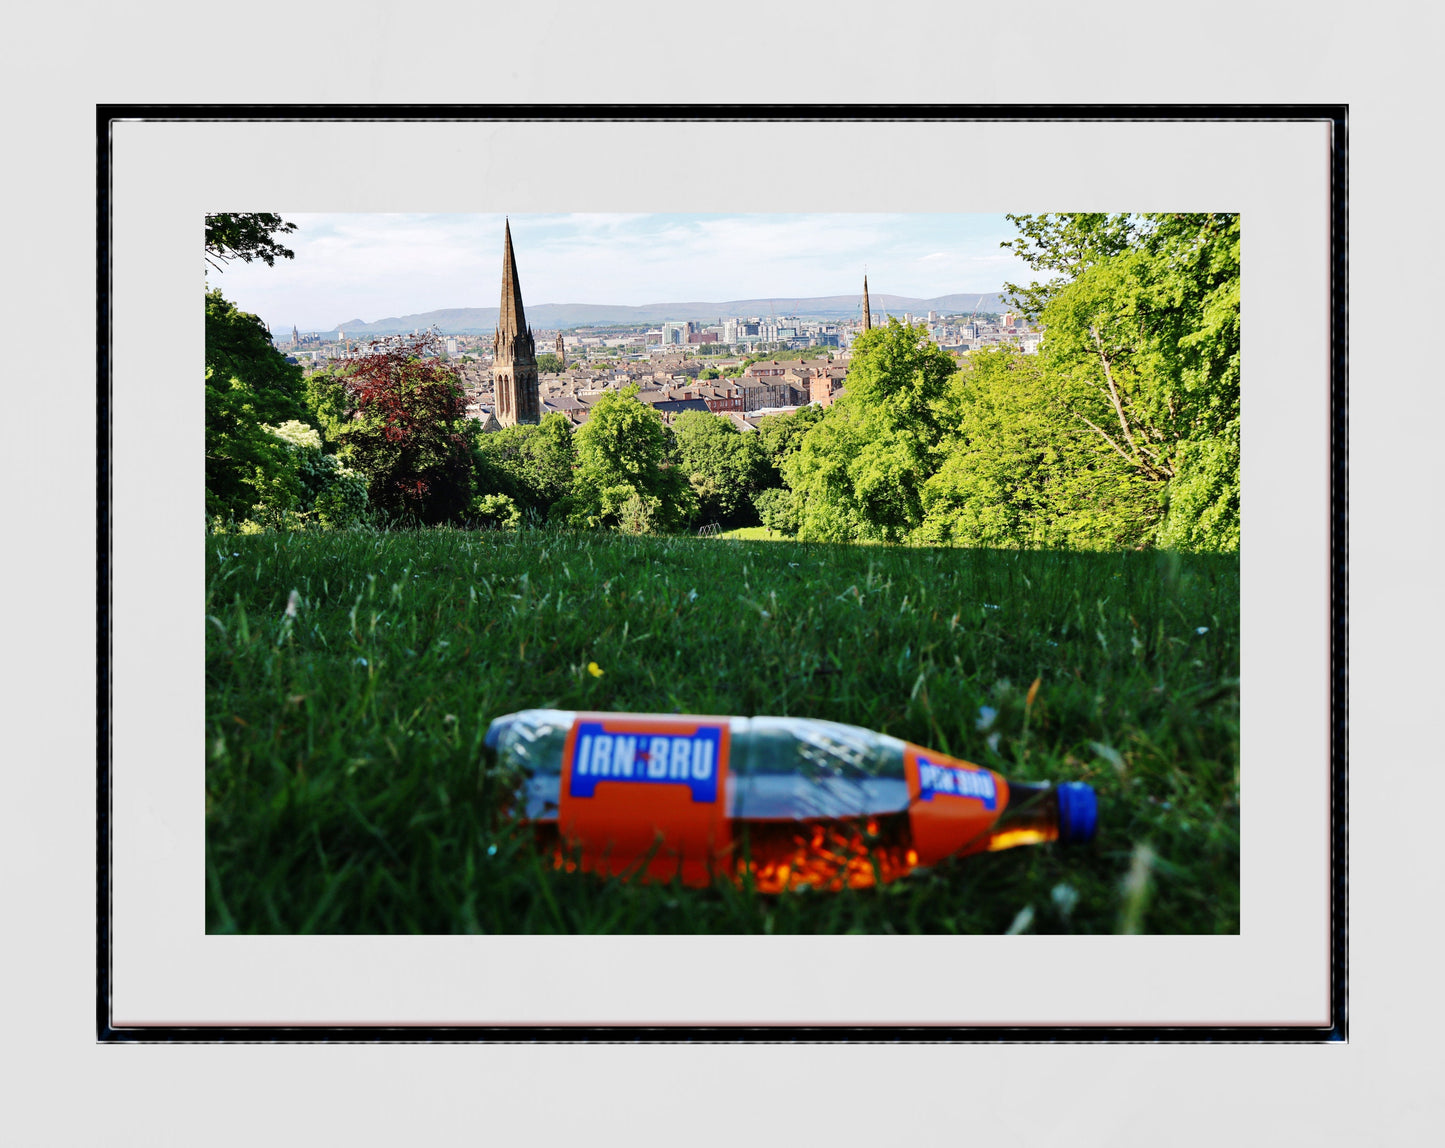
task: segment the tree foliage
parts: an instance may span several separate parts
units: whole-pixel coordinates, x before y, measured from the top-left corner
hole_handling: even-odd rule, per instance
[[[752,499],[762,525],[783,534],[791,535],[796,533],[800,525],[796,498],[793,492],[785,487],[770,487],[757,492]]]
[[[754,522],[751,497],[764,483],[769,469],[757,433],[741,433],[729,419],[706,411],[684,411],[677,416],[672,427],[676,445],[677,465],[688,480],[697,498],[697,519],[731,525]]]
[[[856,342],[845,393],[804,436],[800,447],[782,462],[787,485],[799,496],[800,539],[828,541],[858,540],[903,541],[924,518],[923,486],[942,462],[943,439],[954,418],[955,397],[950,382],[956,370],[953,358],[929,341],[923,328],[891,319],[888,324],[863,333]]]
[[[277,257],[293,259],[295,254],[276,240],[275,236],[294,232],[297,225],[284,221],[279,215],[268,213],[219,213],[205,215],[205,251],[208,264],[220,271],[224,270],[223,264],[238,259],[247,264],[258,259],[273,267]]]
[[[1061,397],[1055,392],[1039,359],[1007,347],[973,352],[956,380],[958,423],[944,441],[945,461],[923,486],[924,517],[912,540],[933,544],[1070,549],[1126,549],[1146,542],[1157,521],[1157,493],[1098,439],[1069,416]]]
[[[479,491],[507,495],[520,511],[542,520],[571,493],[576,462],[576,447],[571,423],[561,412],[546,414],[537,425],[521,424],[503,428],[482,436],[477,449],[477,485]]]
[[[343,461],[366,477],[371,506],[398,520],[431,524],[464,519],[473,494],[473,450],[476,440],[476,424],[466,417],[464,389],[455,373],[428,353],[434,350],[430,336],[423,336],[307,378],[307,397],[317,421]]]
[[[659,413],[637,399],[638,386],[630,385],[600,397],[575,436],[578,463],[572,492],[566,509],[568,522],[582,526],[615,526],[638,534],[675,530],[693,518],[696,501],[686,477],[669,456],[669,435]]]
[[[547,352],[536,356],[536,363],[539,374],[553,374],[560,373],[563,368],[562,360],[555,353]]]
[[[1240,275],[1238,215],[1157,214],[1140,216],[1016,217],[1034,245],[1028,257],[1035,269],[1063,271],[1073,277],[1063,284],[1030,288],[1043,303],[1044,364],[1068,414],[1154,488],[1153,499],[1165,508],[1156,539],[1160,545],[1191,549],[1235,549],[1239,542],[1239,491]]]
[[[800,447],[803,439],[812,426],[823,418],[823,407],[809,403],[793,412],[768,415],[759,420],[758,429],[760,444],[771,472],[767,485],[782,486],[782,467],[785,460]]]
[[[290,364],[275,349],[260,318],[238,310],[216,290],[205,295],[205,497],[207,518],[240,522],[259,515],[275,517],[293,508],[303,496],[286,443],[265,428],[305,416],[300,368]]]

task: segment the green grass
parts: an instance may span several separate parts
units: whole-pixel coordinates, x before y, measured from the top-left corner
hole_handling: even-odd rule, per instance
[[[214,932],[1002,932],[1017,923],[1039,932],[1238,932],[1238,566],[1237,557],[972,551],[558,533],[430,531],[207,538],[206,719],[207,929]],[[1086,847],[1035,846],[952,861],[875,890],[757,896],[723,883],[709,889],[632,884],[551,870],[523,830],[495,814],[505,785],[491,769],[481,741],[491,717],[526,707],[814,716],[867,726],[979,762],[1017,779],[1089,780],[1100,794],[1100,833]],[[998,710],[991,732],[976,728],[981,706]],[[1042,679],[1034,706],[1024,705],[1034,678]]]

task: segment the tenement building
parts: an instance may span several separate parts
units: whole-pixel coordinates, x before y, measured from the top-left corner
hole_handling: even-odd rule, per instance
[[[494,342],[493,380],[497,421],[502,426],[539,423],[540,407],[534,336],[526,324],[519,280],[508,220],[506,224],[500,311]]]

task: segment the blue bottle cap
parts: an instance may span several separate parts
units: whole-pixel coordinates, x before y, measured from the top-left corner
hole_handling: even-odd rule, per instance
[[[516,716],[509,714],[494,719],[490,724],[484,739],[484,743],[487,748],[494,751],[498,749],[500,739],[510,728]]]
[[[1062,782],[1055,787],[1059,814],[1059,842],[1067,844],[1082,843],[1093,839],[1097,825],[1097,801],[1095,793],[1090,784],[1079,782]]]

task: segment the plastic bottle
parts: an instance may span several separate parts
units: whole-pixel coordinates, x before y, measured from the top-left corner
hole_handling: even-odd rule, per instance
[[[1093,838],[1097,815],[1094,791],[1086,783],[1013,783],[991,770],[864,728],[826,721],[783,717],[719,717],[601,713],[532,709],[496,718],[485,738],[502,766],[522,772],[517,811],[534,826],[542,846],[552,848],[557,866],[668,881],[679,874],[686,885],[707,885],[720,873],[768,893],[807,883],[816,888],[862,887],[893,880],[948,857],[1049,841],[1080,842]]]

